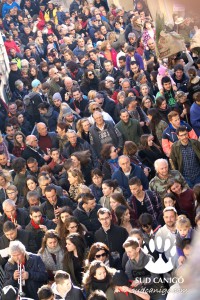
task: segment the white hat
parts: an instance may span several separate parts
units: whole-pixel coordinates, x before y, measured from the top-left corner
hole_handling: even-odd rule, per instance
[[[180,17],[176,19],[175,24],[177,25],[181,24],[186,20],[181,17]]]

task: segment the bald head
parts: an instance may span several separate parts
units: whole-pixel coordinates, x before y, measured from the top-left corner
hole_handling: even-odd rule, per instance
[[[64,83],[67,90],[71,90],[73,85],[73,81],[72,78],[68,77],[65,77],[64,79]]]
[[[26,137],[26,145],[31,146],[31,147],[36,148],[38,145],[38,141],[35,135],[30,135]]]
[[[45,123],[39,122],[36,126],[38,132],[40,136],[46,136],[48,132],[47,129],[47,127]]]

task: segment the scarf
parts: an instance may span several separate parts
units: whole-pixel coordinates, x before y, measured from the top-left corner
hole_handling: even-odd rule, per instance
[[[46,269],[51,271],[62,270],[63,268],[63,261],[64,253],[60,246],[59,244],[57,247],[53,249],[49,249],[49,248],[47,245],[43,253],[40,253],[40,255],[45,265]],[[56,259],[56,264],[52,256],[53,255],[55,255]]]
[[[40,229],[40,226],[39,225],[44,223],[44,221],[43,217],[41,217],[40,222],[41,223],[37,224],[31,219],[31,225],[32,225],[34,229]]]
[[[110,284],[108,280],[107,275],[106,278],[102,280],[98,280],[94,278],[93,277],[92,284],[92,290],[101,290],[105,293],[107,289],[108,289]]]

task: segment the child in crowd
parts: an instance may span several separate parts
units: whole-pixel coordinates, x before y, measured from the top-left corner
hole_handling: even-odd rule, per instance
[[[162,95],[164,94],[164,91],[161,83],[162,79],[164,76],[168,76],[170,78],[173,90],[176,91],[177,91],[176,83],[174,81],[170,75],[167,68],[161,65],[158,69],[157,81],[158,87],[159,90]]]
[[[176,228],[178,232],[176,236],[176,245],[178,257],[178,261],[179,265],[181,265],[183,264],[185,260],[185,256],[183,250],[183,243],[185,239],[192,239],[193,231],[190,221],[185,215],[180,215],[177,220],[176,227]]]

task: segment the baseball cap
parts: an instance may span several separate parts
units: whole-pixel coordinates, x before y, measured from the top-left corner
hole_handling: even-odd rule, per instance
[[[18,63],[14,60],[13,59],[10,63],[10,65],[13,65]]]

